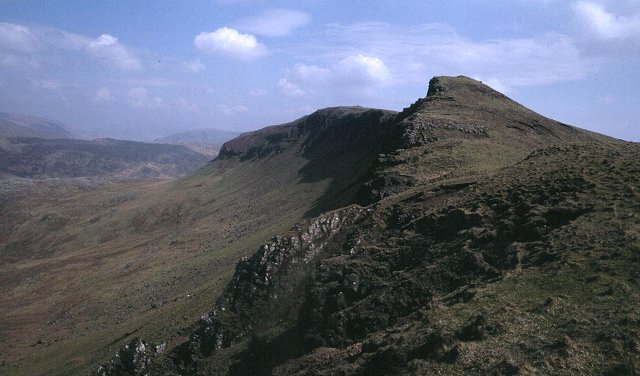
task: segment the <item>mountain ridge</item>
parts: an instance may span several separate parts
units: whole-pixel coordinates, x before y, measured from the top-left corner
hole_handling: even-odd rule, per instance
[[[121,349],[118,357],[98,368],[99,375],[116,375],[145,370],[162,374],[306,374],[331,375],[421,374],[436,371],[446,374],[514,374],[628,371],[639,365],[638,350],[613,352],[612,360],[589,363],[580,353],[597,355],[611,344],[607,340],[589,337],[589,320],[622,336],[626,329],[638,333],[632,322],[618,323],[622,316],[638,314],[631,302],[611,319],[598,313],[600,301],[584,307],[584,311],[547,309],[565,301],[575,304],[584,298],[576,288],[585,272],[595,273],[590,253],[581,251],[577,242],[599,223],[616,223],[599,229],[612,239],[604,255],[619,247],[610,264],[630,284],[638,284],[633,278],[633,250],[638,240],[627,234],[638,230],[628,214],[612,217],[606,209],[613,205],[628,213],[637,205],[638,193],[632,187],[639,177],[630,166],[640,151],[637,144],[625,143],[547,119],[477,81],[464,77],[437,77],[431,80],[427,96],[400,113],[377,113],[377,122],[361,115],[381,110],[341,107],[322,110],[293,122],[246,134],[226,143],[212,165],[230,162],[247,165],[293,154],[308,160],[301,173],[323,165],[334,186],[347,176],[354,180],[331,193],[342,195],[307,220],[259,247],[255,254],[238,262],[233,277],[213,308],[189,328],[190,337],[165,356],[137,338]],[[545,330],[545,339],[532,338],[528,328],[538,321],[556,323],[573,319],[570,330]],[[362,162],[352,169],[334,166],[356,146],[372,148],[354,157]],[[509,312],[486,301],[486,291],[493,289],[511,304]],[[561,294],[539,298],[554,291],[530,282],[545,277],[563,286]],[[609,194],[609,180],[621,181],[630,203]],[[520,283],[537,291],[530,296],[540,301],[530,302],[509,286]],[[326,137],[339,128],[346,141],[334,148],[335,137]],[[627,287],[605,295],[624,300]],[[384,135],[384,142],[368,144],[372,136]],[[517,342],[530,339],[531,349],[518,347]],[[527,326],[518,328],[518,316],[526,317]],[[320,162],[335,152],[335,159],[325,165]],[[601,278],[622,284],[613,274]],[[354,121],[366,119],[359,127],[349,128]],[[615,226],[626,229],[617,236]],[[314,114],[324,121],[310,121]],[[585,270],[571,271],[576,265]]]

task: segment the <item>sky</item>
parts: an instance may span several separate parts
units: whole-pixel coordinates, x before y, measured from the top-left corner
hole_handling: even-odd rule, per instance
[[[478,79],[537,112],[560,121],[627,140],[640,142],[640,0],[401,0],[357,1],[309,0],[285,1],[253,0],[148,0],[126,1],[60,0],[0,0],[0,111],[40,116],[63,122],[82,136],[148,140],[189,129],[208,128],[245,131],[290,121],[321,108],[342,105],[358,105],[399,111],[425,95],[431,76],[463,75]]]

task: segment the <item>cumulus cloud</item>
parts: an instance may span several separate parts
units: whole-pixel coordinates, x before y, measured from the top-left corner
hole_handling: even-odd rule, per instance
[[[389,68],[380,58],[359,54],[347,56],[324,67],[316,65],[297,64],[288,72],[288,76],[279,80],[278,85],[285,94],[296,97],[304,96],[313,90],[301,88],[303,86],[325,88],[323,89],[345,91],[357,94],[368,94],[391,82],[391,74]]]
[[[108,60],[117,67],[124,70],[138,70],[142,67],[140,61],[128,51],[129,50],[119,43],[117,38],[108,34],[102,34],[97,38],[88,42],[85,47],[89,53],[99,58]]]
[[[307,13],[300,11],[285,9],[275,9],[264,12],[258,16],[246,18],[242,20],[238,23],[238,29],[259,35],[270,37],[280,37],[290,35],[293,31],[306,25],[310,22],[311,18]]]
[[[223,27],[211,32],[203,32],[195,36],[194,43],[197,48],[207,53],[214,54],[220,54],[245,60],[249,60],[257,58],[266,54],[267,49],[263,44],[259,43],[253,35],[249,34],[243,34],[235,29],[227,27]]]
[[[365,85],[382,85],[390,81],[391,75],[389,70],[385,63],[380,58],[359,54],[346,57],[338,62],[334,69],[340,80]]]
[[[129,90],[127,94],[127,101],[130,106],[135,109],[139,109],[146,108],[153,109],[164,108],[164,100],[159,97],[150,97],[145,87],[136,87]]]
[[[109,102],[113,100],[113,97],[111,93],[107,87],[100,87],[102,88],[98,89],[93,99],[93,103],[100,103]]]
[[[603,41],[608,40],[618,39],[622,40],[631,38],[636,39],[640,39],[640,11],[640,7],[636,7],[635,12],[624,15],[618,15],[607,10],[603,4],[592,1],[579,1],[574,4],[574,9],[577,23],[585,32],[594,37]]]

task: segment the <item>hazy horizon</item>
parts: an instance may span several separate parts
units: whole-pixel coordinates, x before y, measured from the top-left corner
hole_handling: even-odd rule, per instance
[[[342,105],[358,105],[399,111],[425,95],[430,77],[440,75],[466,75],[484,82],[531,109],[556,120],[626,140],[639,141],[640,97],[640,1],[584,0],[490,1],[473,3],[457,1],[354,2],[203,0],[182,4],[166,1],[141,1],[134,4],[70,1],[64,3],[0,0],[0,111],[45,117],[63,123],[86,137],[109,137],[148,141],[188,130],[208,128],[242,132],[287,122],[320,108]]]

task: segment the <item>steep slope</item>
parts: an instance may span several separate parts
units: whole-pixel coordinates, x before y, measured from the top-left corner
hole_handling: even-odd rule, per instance
[[[18,114],[0,112],[0,138],[11,137],[25,137],[48,138],[72,138],[72,135],[66,126],[48,119]]]
[[[254,160],[299,150],[310,156],[309,165],[334,166],[342,160],[340,155],[333,159],[329,150],[352,150],[372,146],[371,150],[352,159],[362,161],[359,168],[338,176],[349,177],[362,186],[335,181],[327,188],[343,194],[318,209],[344,206],[303,222],[259,247],[255,255],[239,260],[234,275],[212,309],[192,325],[190,339],[164,355],[137,338],[121,349],[118,357],[100,368],[98,374],[107,375],[137,371],[164,374],[275,374],[378,375],[401,374],[559,374],[629,374],[640,366],[637,278],[638,222],[640,171],[633,166],[640,148],[546,119],[476,81],[463,77],[441,77],[431,80],[428,96],[384,123],[384,141],[340,146],[340,135],[314,153],[313,145],[322,145],[322,138],[315,138],[298,122],[245,135],[223,146],[220,159]]]
[[[29,178],[43,178],[52,177],[56,178],[113,176],[143,178],[180,176],[192,172],[207,163],[210,158],[182,146],[159,144],[150,144],[138,142],[109,139],[101,139],[92,141],[64,139],[20,138],[0,138],[0,173]]]

